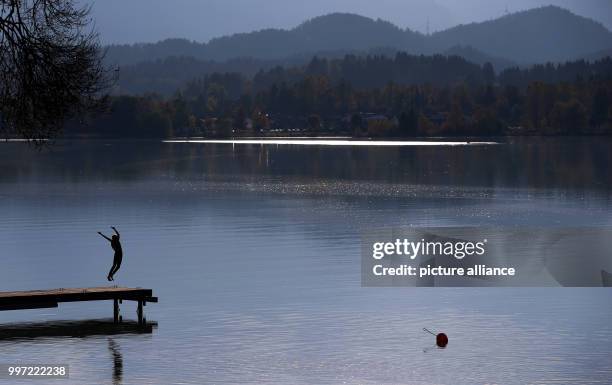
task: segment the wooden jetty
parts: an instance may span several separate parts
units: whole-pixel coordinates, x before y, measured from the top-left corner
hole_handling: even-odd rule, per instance
[[[116,324],[122,321],[119,304],[124,300],[133,301],[138,303],[137,313],[138,317],[138,324],[143,325],[146,321],[144,317],[143,308],[147,302],[158,302],[158,298],[153,296],[151,289],[119,287],[94,287],[92,288],[64,288],[48,290],[20,291],[8,292],[0,292],[0,311],[12,310],[48,308],[57,308],[59,303],[66,302],[100,301],[113,300],[113,319]]]

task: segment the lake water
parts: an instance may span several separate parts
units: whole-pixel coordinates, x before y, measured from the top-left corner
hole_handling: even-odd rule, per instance
[[[612,293],[611,289],[528,288],[362,288],[360,284],[360,233],[369,229],[393,226],[612,226],[612,140],[599,138],[574,139],[516,140],[495,145],[463,146],[301,146],[278,144],[115,142],[60,142],[40,152],[24,143],[0,143],[0,242],[1,248],[0,291],[107,285],[106,274],[112,262],[112,249],[96,232],[110,233],[113,224],[121,231],[125,257],[114,284],[152,288],[161,301],[144,308],[148,320],[159,323],[152,333],[61,337],[43,336],[66,320],[91,320],[112,318],[112,303],[60,304],[59,308],[0,313],[0,326],[30,330],[39,337],[0,339],[0,363],[69,363],[71,384],[521,384],[610,384],[612,377]],[[451,342],[445,350],[433,349],[433,337],[421,331],[424,327],[447,332]],[[125,319],[135,319],[135,305],[125,302],[121,310]]]

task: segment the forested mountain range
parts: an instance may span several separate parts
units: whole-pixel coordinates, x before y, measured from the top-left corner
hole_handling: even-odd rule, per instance
[[[383,57],[392,59],[399,55],[403,57],[406,53],[393,49],[373,49],[368,51],[354,51],[344,50],[319,52],[316,56],[304,55],[296,55],[282,59],[270,59],[238,58],[220,62],[216,61],[198,59],[186,56],[173,56],[153,61],[147,61],[121,67],[114,94],[136,94],[155,93],[165,96],[170,96],[183,87],[191,80],[201,78],[214,73],[232,73],[239,74],[250,79],[260,72],[266,72],[278,67],[287,68],[307,67],[316,58],[328,60],[332,62],[342,60],[348,57],[362,58]],[[510,61],[485,55],[470,47],[458,46],[445,51],[441,56],[462,58],[457,62],[462,64],[466,61],[477,66],[482,66],[487,63],[491,63],[494,69],[499,72],[517,65]],[[396,77],[391,74],[384,74],[386,81],[401,81],[406,78]],[[419,80],[422,82],[435,80],[435,77],[427,76]],[[408,66],[403,71],[411,71],[413,67]]]
[[[550,6],[508,15],[495,20],[459,26],[429,35],[402,29],[390,23],[351,14],[332,14],[310,20],[291,30],[266,30],[223,37],[204,44],[177,39],[157,43],[108,47],[106,61],[117,69],[118,80],[107,111],[92,117],[88,125],[68,124],[66,134],[79,136],[138,137],[204,136],[211,137],[297,135],[346,135],[376,137],[526,135],[612,135],[612,57],[612,34],[600,24],[557,7]]]
[[[612,33],[599,23],[554,6],[548,6],[507,15],[494,20],[455,27],[428,35],[401,28],[382,20],[375,20],[358,15],[337,13],[314,18],[290,30],[270,29],[215,38],[207,43],[193,42],[181,39],[171,39],[155,43],[109,46],[106,55],[107,62],[116,65],[124,65],[166,58],[172,56],[186,56],[201,60],[222,62],[231,59],[247,57],[262,60],[279,60],[301,55],[311,57],[322,52],[346,51],[368,51],[379,48],[393,49],[415,54],[443,53],[456,47],[471,47],[472,52],[521,64],[531,64],[547,62],[573,60],[603,51],[612,49]]]

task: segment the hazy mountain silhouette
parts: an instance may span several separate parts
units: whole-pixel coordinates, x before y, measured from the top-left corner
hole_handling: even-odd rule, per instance
[[[323,51],[344,51],[367,50],[380,47],[390,47],[411,52],[419,52],[423,50],[424,36],[418,33],[401,29],[386,21],[372,19],[358,15],[336,13],[312,19],[291,30],[267,29],[249,33],[243,33],[216,38],[207,43],[198,43],[180,39],[170,39],[155,43],[128,45],[113,45],[108,47],[107,60],[112,63],[121,64],[131,64],[139,62],[160,59],[170,56],[188,56],[204,60],[222,61],[242,57],[250,57],[260,59],[279,59],[297,55],[307,54],[311,57]]]
[[[471,61],[480,62],[488,58],[502,66],[511,63],[527,64],[551,61],[565,61],[607,50],[612,49],[612,33],[599,23],[554,6],[549,6],[511,14],[491,21],[458,26],[429,36],[398,27],[388,22],[351,14],[336,13],[312,19],[290,30],[270,29],[216,38],[207,43],[198,43],[180,39],[171,39],[152,44],[116,45],[108,47],[107,62],[122,65],[167,58],[171,56],[186,56],[201,60],[218,61],[248,57],[263,60],[276,60],[299,56],[312,56],[321,52],[370,51],[378,48],[393,49],[415,54],[450,53],[460,55]]]
[[[238,57],[253,57],[261,59],[276,59],[302,53],[315,53],[321,51],[344,50],[365,50],[377,47],[392,47],[404,49],[418,49],[422,42],[422,36],[417,33],[402,30],[390,23],[380,20],[374,20],[358,15],[337,13],[312,19],[289,31],[272,29],[214,39],[209,42],[203,50],[203,54],[207,59],[222,60]]]
[[[292,31],[306,43],[310,51],[347,49],[352,50],[365,50],[378,47],[394,47],[410,52],[418,52],[422,50],[424,42],[423,35],[409,30],[403,30],[389,22],[378,20],[373,20],[369,18],[352,14],[331,14],[326,16],[318,17],[304,23]]]
[[[452,46],[466,44],[471,46],[490,55],[502,57],[524,63],[534,63],[550,61],[563,61],[612,47],[612,33],[601,24],[589,19],[576,15],[565,9],[554,6],[548,6],[505,16],[495,20],[458,26],[432,35],[429,39],[429,47],[434,50],[443,50]]]

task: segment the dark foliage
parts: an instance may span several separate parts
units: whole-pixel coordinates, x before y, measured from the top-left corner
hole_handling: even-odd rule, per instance
[[[313,59],[307,66],[290,68],[278,67],[259,73],[251,80],[237,73],[216,73],[191,82],[170,100],[153,97],[121,97],[113,99],[111,114],[97,119],[88,134],[121,137],[219,136],[289,135],[297,130],[298,134],[335,134],[377,137],[527,135],[612,134],[612,59],[608,58],[592,63],[582,61],[520,69],[510,69],[496,76],[490,65],[478,66],[457,57],[429,57],[398,54],[393,58],[375,56],[363,58],[348,56],[341,60]]]
[[[99,105],[99,93],[105,85],[105,72],[101,65],[100,53],[95,34],[84,32],[87,23],[87,9],[78,8],[71,0],[1,0],[0,5],[0,128],[5,135],[37,140],[54,137],[61,128],[65,120]]]

